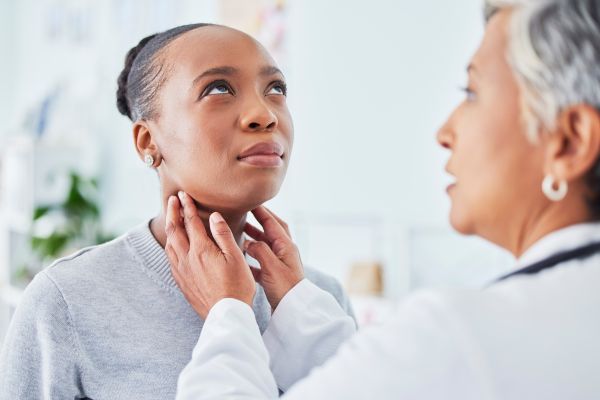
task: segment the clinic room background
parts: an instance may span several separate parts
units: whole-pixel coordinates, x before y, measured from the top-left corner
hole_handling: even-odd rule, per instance
[[[185,23],[212,22],[233,26],[255,36],[271,51],[286,74],[290,91],[288,101],[295,125],[295,143],[290,169],[280,194],[267,204],[288,222],[305,263],[337,277],[349,290],[360,324],[375,324],[390,312],[393,301],[421,287],[478,286],[497,274],[512,261],[506,253],[474,238],[460,238],[447,224],[449,203],[444,190],[450,179],[443,173],[447,155],[435,141],[435,132],[462,95],[458,88],[465,83],[465,65],[483,31],[481,0],[369,0],[0,0],[0,90],[0,265],[0,341],[22,291],[34,274],[54,259],[117,236],[155,214],[160,204],[157,174],[144,166],[135,153],[129,121],[119,115],[115,106],[116,80],[127,50],[143,36]]]

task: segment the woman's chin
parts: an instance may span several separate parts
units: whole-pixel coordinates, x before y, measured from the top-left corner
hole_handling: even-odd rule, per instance
[[[239,194],[239,200],[241,204],[254,205],[252,209],[274,198],[279,193],[282,182],[276,181],[264,181],[262,182],[258,182],[250,187],[243,187]]]
[[[254,209],[275,197],[279,191],[271,191],[267,192],[263,191],[253,191],[255,192],[245,193],[223,202],[221,204],[218,208],[222,209],[223,212],[236,213],[241,213],[248,212]]]
[[[262,205],[276,196],[278,192],[273,192],[275,193],[270,193],[266,195],[260,196],[252,196],[249,198],[244,199],[244,200],[243,204],[241,208],[246,209],[244,210],[250,211]]]
[[[199,209],[207,211],[216,211],[228,213],[236,213],[247,212],[272,199],[278,194],[282,182],[270,181],[263,181],[245,182],[241,183],[224,185],[217,191],[207,191],[206,187],[198,188],[188,188],[187,191],[195,200]],[[223,190],[226,188],[230,190]]]

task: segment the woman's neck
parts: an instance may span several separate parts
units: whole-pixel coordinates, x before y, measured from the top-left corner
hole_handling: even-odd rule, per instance
[[[244,227],[246,223],[246,212],[239,213],[221,213],[232,231],[234,237],[241,249],[243,246],[243,237]],[[164,249],[167,239],[165,229],[166,217],[165,212],[163,207],[163,211],[157,216],[150,221],[150,230],[155,238]],[[211,212],[202,210],[198,211],[201,220],[210,238],[212,239],[212,235],[210,231],[209,218]]]

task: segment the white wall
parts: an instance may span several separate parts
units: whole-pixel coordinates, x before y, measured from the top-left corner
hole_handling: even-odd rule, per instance
[[[295,123],[296,143],[288,178],[280,194],[270,205],[296,227],[297,239],[309,262],[343,279],[345,265],[357,258],[378,258],[385,262],[389,294],[396,297],[412,286],[429,283],[409,270],[419,265],[460,266],[452,283],[478,283],[491,275],[505,258],[472,272],[481,259],[467,256],[493,249],[477,240],[456,240],[446,222],[448,208],[443,167],[447,156],[435,142],[435,132],[461,95],[457,88],[465,82],[464,69],[482,34],[481,1],[407,0],[334,1],[312,0],[289,0],[289,57],[287,64],[290,90],[289,100]],[[47,45],[43,11],[53,0],[25,0],[18,2],[0,1],[3,54],[17,55],[1,65],[2,83],[14,86],[11,97],[2,96],[1,112],[23,116],[26,109],[59,82],[71,82],[72,101],[64,106],[62,129],[71,132],[69,142],[83,141],[88,144],[81,158],[97,168],[104,183],[103,202],[106,226],[119,233],[155,214],[159,206],[157,178],[137,158],[133,148],[128,120],[118,114],[114,102],[115,80],[121,68],[125,52],[143,36],[181,23],[216,21],[215,0],[153,0],[154,8],[145,7],[142,0],[84,0],[70,4],[90,10],[91,39],[79,46]],[[437,251],[429,252],[422,247],[433,236]],[[15,21],[16,41],[10,43],[10,21]],[[0,127],[3,133],[10,131],[5,122]],[[423,257],[424,252],[437,254],[432,258]]]
[[[304,0],[293,3],[291,23],[291,105],[296,125],[296,145],[292,170],[287,185],[287,190],[297,206],[311,211],[368,214],[374,213],[412,223],[439,224],[445,222],[448,205],[444,192],[443,166],[447,155],[435,142],[435,132],[460,97],[458,87],[465,82],[464,69],[482,31],[481,7],[478,1],[450,2],[442,0],[414,1],[403,0],[335,1]]]
[[[14,78],[16,71],[16,67],[15,63],[10,61],[16,59],[16,46],[12,45],[15,38],[15,26],[14,22],[15,8],[15,1],[0,1],[0,38],[1,63],[0,61],[0,90],[3,94],[0,98],[0,121],[7,121],[13,113],[14,85]]]
[[[302,0],[292,2],[290,24],[290,102],[295,122],[296,139],[292,165],[282,193],[274,202],[276,209],[287,213],[289,219],[302,220],[307,213],[312,220],[339,215],[346,221],[350,215],[378,226],[380,243],[375,250],[367,250],[371,243],[345,239],[328,238],[314,257],[315,245],[310,246],[308,260],[328,260],[329,249],[382,259],[387,268],[388,294],[395,297],[414,285],[443,284],[444,279],[430,280],[432,269],[454,270],[456,277],[443,273],[447,284],[479,284],[495,274],[507,260],[502,253],[477,239],[457,239],[447,224],[449,203],[444,190],[449,180],[442,171],[448,154],[436,144],[435,133],[462,95],[458,88],[465,83],[465,69],[483,31],[482,2],[478,0],[464,1],[353,0],[339,1]],[[490,254],[491,263],[474,268],[474,264],[484,264],[481,254]],[[429,269],[427,274],[414,274],[413,268]],[[422,242],[436,244],[428,252]],[[339,277],[344,271],[334,270]]]

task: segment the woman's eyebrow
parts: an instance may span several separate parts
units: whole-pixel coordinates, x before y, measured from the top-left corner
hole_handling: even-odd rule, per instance
[[[263,66],[260,71],[260,75],[265,76],[267,76],[279,74],[282,76],[285,76],[280,69],[274,66]]]
[[[198,75],[192,82],[191,89],[195,88],[198,82],[207,76],[220,75],[230,76],[235,75],[239,73],[239,69],[229,66],[220,66],[218,67],[214,67],[207,70]],[[263,66],[259,72],[261,76],[269,76],[278,74],[284,77],[284,75],[280,69],[274,66]]]
[[[229,66],[220,66],[218,67],[211,68],[203,72],[196,77],[191,84],[191,88],[194,88],[199,81],[207,76],[221,75],[229,76],[237,74],[239,70],[233,67]]]

